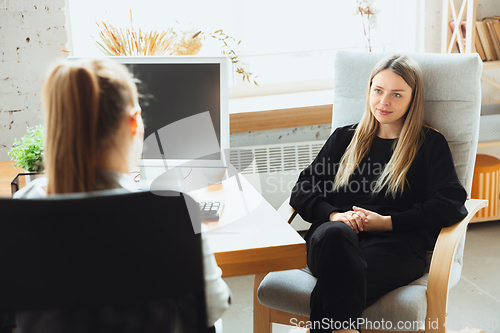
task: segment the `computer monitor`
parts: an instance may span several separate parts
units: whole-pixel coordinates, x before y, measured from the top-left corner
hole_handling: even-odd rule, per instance
[[[227,105],[228,101],[228,59],[224,57],[177,56],[165,57],[148,56],[146,57],[110,57],[126,66],[138,81],[138,89],[141,96],[140,101],[145,128],[144,154],[141,163],[147,165],[164,164],[164,158],[169,166],[181,165],[204,166],[217,166],[222,156],[221,151],[229,148],[229,121]],[[217,147],[213,146],[215,138],[217,142]]]
[[[109,58],[125,65],[133,75],[136,81],[145,129],[143,155],[139,163],[141,170],[141,181],[147,178],[147,188],[156,177],[168,170],[179,167],[192,168],[220,168],[226,166],[224,151],[229,149],[228,81],[229,76],[229,61],[227,57],[169,56],[118,56]],[[73,57],[69,60],[78,60]]]
[[[225,167],[224,151],[229,148],[228,84],[229,63],[227,57],[207,57],[187,56],[149,57],[110,57],[125,65],[137,80],[143,119],[145,126],[145,135],[143,157],[139,162],[141,169],[141,179],[147,178],[148,185],[143,186],[148,188],[156,177],[168,170],[173,178],[186,178],[178,173],[187,168],[204,168],[204,175],[214,174],[217,180],[217,168]]]

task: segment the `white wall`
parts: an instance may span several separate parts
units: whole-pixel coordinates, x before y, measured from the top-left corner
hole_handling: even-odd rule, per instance
[[[65,58],[68,54],[62,51],[67,49],[68,35],[66,27],[65,0],[35,0],[33,1],[11,1],[17,5],[0,10],[0,161],[11,160],[7,153],[11,149],[14,138],[21,138],[26,132],[26,125],[32,126],[43,123],[40,96],[43,77],[51,63],[60,58]],[[24,7],[31,2],[38,8]]]
[[[442,0],[419,0],[420,25],[419,44],[419,51],[429,53],[440,53],[441,49],[441,38],[442,6]]]
[[[50,64],[58,58],[63,58],[68,55],[61,50],[71,50],[70,39],[67,28],[69,23],[65,11],[65,0],[32,0],[38,6],[35,12],[30,8],[0,9],[0,161],[10,159],[6,152],[11,148],[14,138],[20,138],[26,133],[26,125],[32,126],[42,123],[42,116],[40,94],[42,79]],[[441,42],[441,22],[442,0],[416,0],[415,5],[417,27],[416,34],[416,50],[420,52],[440,52]],[[500,15],[500,0],[478,0],[477,18],[496,14]],[[487,103],[500,99],[500,91],[493,88],[487,84],[483,84],[483,101]],[[500,82],[500,69],[486,71],[485,75]],[[23,5],[29,2],[23,1],[14,1]],[[410,18],[412,13],[407,13]]]

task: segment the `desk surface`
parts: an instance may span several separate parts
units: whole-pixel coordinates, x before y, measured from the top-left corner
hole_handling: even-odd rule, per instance
[[[225,180],[220,184],[211,186],[187,193],[195,199],[201,200],[205,198],[224,198],[225,206],[221,218],[218,222],[211,222],[207,224],[210,230],[207,234],[210,247],[214,251],[217,262],[223,272],[223,276],[234,276],[260,273],[297,268],[304,268],[306,264],[306,247],[303,239],[276,211],[245,178],[240,175]]]
[[[306,247],[303,239],[276,211],[260,194],[257,190],[240,175],[225,180],[220,184],[207,187],[187,192],[195,199],[202,199],[212,198],[225,200],[225,205],[221,219],[217,222],[208,223],[209,230],[207,234],[210,247],[214,252],[218,265],[223,270],[223,277],[245,275],[297,268],[302,268],[306,266]],[[21,168],[15,170],[10,162],[0,162],[0,196],[5,197],[10,196],[10,183],[18,173],[22,172]]]
[[[5,161],[0,163],[0,197],[11,197],[11,188],[10,184],[17,174],[25,172],[20,168],[13,168],[14,161]]]

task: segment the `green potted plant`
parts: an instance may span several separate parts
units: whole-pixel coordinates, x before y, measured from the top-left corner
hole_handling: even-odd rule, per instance
[[[27,127],[27,134],[20,139],[22,140],[14,139],[14,147],[7,153],[11,156],[11,160],[15,160],[15,166],[22,168],[27,172],[41,173],[43,170],[43,160],[44,138],[44,129],[42,125],[38,125],[34,127]]]
[[[13,194],[38,176],[43,170],[44,165],[43,160],[44,143],[45,137],[43,125],[38,125],[34,127],[27,127],[27,134],[22,137],[21,140],[14,138],[14,145],[8,153],[15,162],[14,167],[19,167],[25,170],[26,173],[18,174],[11,183],[11,189]]]

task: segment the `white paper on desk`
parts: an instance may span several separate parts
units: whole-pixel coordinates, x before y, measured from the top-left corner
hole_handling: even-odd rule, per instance
[[[176,166],[169,166],[165,157],[175,157],[179,159],[200,159],[217,153],[225,162],[230,160],[230,151],[222,152],[213,125],[210,113],[207,111],[202,113],[188,117],[165,126],[147,137],[144,142],[143,159],[159,159],[164,161],[164,171],[150,183],[150,191],[158,195],[171,195],[176,192],[163,192],[167,190],[173,190],[181,192],[190,192],[207,187],[209,183],[214,183],[213,178],[217,176],[212,170],[202,170],[201,174],[195,172],[191,178],[187,177],[188,181],[183,179],[182,172],[183,164]],[[238,149],[238,153],[245,155],[245,163],[239,165],[240,169],[248,167],[253,161],[253,152]],[[229,166],[226,178],[237,177],[240,192],[242,189],[239,178],[239,170]],[[192,219],[197,217],[199,212],[199,206],[188,205],[189,214]],[[244,198],[243,193],[239,193],[244,203],[243,216],[250,213],[251,209]],[[185,151],[189,151],[190,156],[185,155]],[[221,172],[221,181],[224,174]],[[196,210],[196,215],[192,210]],[[194,232],[199,233],[199,229]],[[193,227],[197,224],[193,223]]]

